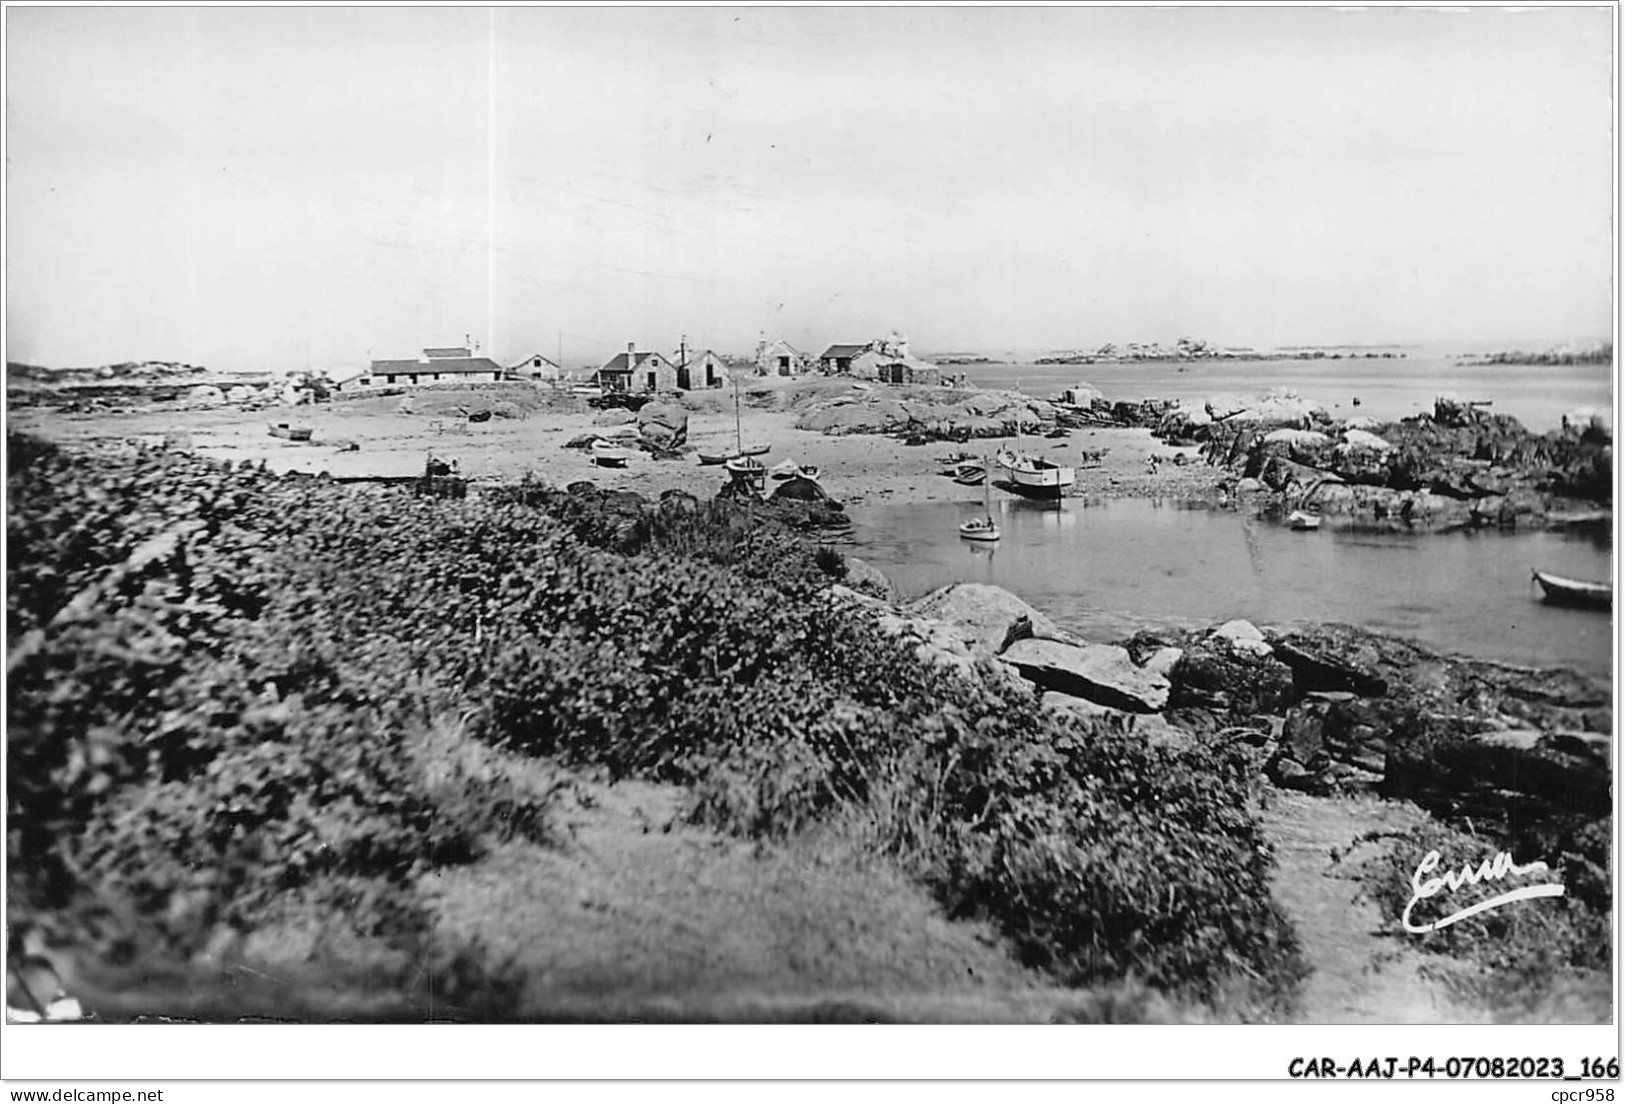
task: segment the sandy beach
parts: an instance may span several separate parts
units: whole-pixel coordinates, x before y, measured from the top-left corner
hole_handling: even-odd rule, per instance
[[[274,470],[353,476],[421,475],[427,455],[457,460],[461,473],[477,481],[507,481],[531,475],[560,486],[579,480],[656,497],[673,489],[708,498],[726,479],[720,468],[700,465],[697,453],[733,448],[737,429],[730,391],[685,395],[689,418],[687,453],[679,459],[659,460],[638,451],[624,470],[598,467],[584,450],[564,447],[580,434],[636,423],[630,411],[594,411],[580,396],[537,390],[536,407],[521,418],[494,418],[474,425],[443,411],[479,392],[425,391],[413,397],[418,413],[402,413],[400,397],[361,398],[300,407],[186,409],[179,404],[157,404],[127,412],[65,413],[41,407],[12,410],[10,425],[64,443],[116,445],[135,440],[156,444],[170,435],[184,435],[198,454],[232,462],[264,462]],[[843,389],[834,381],[768,381],[754,381],[738,415],[744,441],[769,443],[768,466],[787,459],[820,468],[820,483],[834,498],[849,505],[870,502],[923,503],[963,499],[968,490],[940,474],[944,458],[953,454],[991,455],[1000,446],[1018,444],[1014,436],[909,446],[891,437],[870,434],[830,435],[795,428],[809,397]],[[1074,495],[1088,497],[1203,497],[1214,492],[1225,473],[1202,462],[1194,450],[1169,447],[1138,427],[1076,430],[1063,440],[1024,437],[1021,446],[1078,469]],[[291,421],[313,426],[312,441],[300,444],[268,435],[268,423]],[[1085,451],[1104,454],[1097,465],[1081,463]],[[342,442],[355,442],[355,451],[340,451]]]

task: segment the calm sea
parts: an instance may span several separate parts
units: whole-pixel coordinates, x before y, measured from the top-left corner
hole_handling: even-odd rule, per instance
[[[1611,676],[1613,636],[1610,614],[1546,606],[1530,578],[1531,566],[1582,579],[1611,578],[1611,533],[1563,534],[1552,532],[1391,535],[1339,530],[1329,518],[1319,532],[1297,532],[1237,510],[1210,509],[1154,500],[1073,500],[1047,507],[995,492],[993,505],[1004,538],[989,547],[958,539],[957,523],[983,512],[982,493],[966,489],[962,503],[853,507],[855,553],[883,570],[909,598],[949,582],[986,582],[1013,591],[1070,630],[1098,642],[1123,637],[1141,628],[1200,627],[1239,617],[1263,624],[1338,621],[1409,636],[1442,651],[1522,665],[1568,665],[1604,679]]]
[[[1612,579],[1612,534],[1505,533],[1377,535],[1332,527],[1305,534],[1232,510],[1184,508],[1174,502],[1068,500],[1055,510],[996,493],[995,506],[1005,537],[994,547],[960,541],[956,524],[982,511],[980,492],[969,490],[960,504],[854,508],[856,553],[882,569],[911,597],[951,581],[987,581],[1015,592],[1067,627],[1099,641],[1144,628],[1199,626],[1237,617],[1270,624],[1335,620],[1408,635],[1442,650],[1524,665],[1568,664],[1593,675],[1611,678],[1613,633],[1609,614],[1547,607],[1529,579],[1532,567],[1593,581]],[[1395,348],[1396,358],[1054,366],[1015,361],[961,367],[978,387],[1018,387],[1034,396],[1051,396],[1077,381],[1092,383],[1112,400],[1254,395],[1282,386],[1323,404],[1337,417],[1365,414],[1385,421],[1431,409],[1436,395],[1492,403],[1493,412],[1510,414],[1538,433],[1557,428],[1565,411],[1614,406],[1611,366],[1469,366],[1476,353],[1424,347]]]
[[[1335,418],[1361,414],[1389,421],[1432,409],[1435,396],[1493,403],[1492,412],[1514,416],[1536,433],[1558,428],[1563,414],[1576,408],[1613,407],[1613,371],[1610,365],[1556,366],[1495,365],[1471,366],[1463,362],[1479,354],[1423,347],[1376,349],[1395,354],[1395,359],[1294,360],[1072,365],[1042,365],[1020,362],[966,365],[948,370],[965,372],[975,385],[986,388],[1018,388],[1033,396],[1050,397],[1079,380],[1097,386],[1108,399],[1134,401],[1145,398],[1203,399],[1217,395],[1260,395],[1272,388],[1286,387],[1323,404]]]

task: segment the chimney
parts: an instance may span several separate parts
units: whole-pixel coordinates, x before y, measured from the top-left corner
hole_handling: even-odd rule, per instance
[[[627,368],[629,371],[635,369],[636,365],[635,342],[628,342],[627,349]]]

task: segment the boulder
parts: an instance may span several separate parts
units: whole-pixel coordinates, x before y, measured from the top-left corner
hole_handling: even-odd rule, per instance
[[[1345,451],[1364,451],[1385,452],[1390,450],[1394,447],[1382,437],[1360,428],[1345,427],[1342,437],[1341,449]]]
[[[992,680],[1010,687],[1026,689],[1027,685],[1018,674],[1004,665],[990,662],[962,639],[952,626],[929,618],[907,616],[885,602],[838,583],[829,587],[823,592],[829,600],[848,609],[863,611],[881,632],[913,646],[915,655],[923,662],[945,668],[967,679],[984,682]]]
[[[1329,624],[1272,636],[1273,653],[1292,670],[1294,682],[1300,694],[1312,691],[1346,691],[1368,697],[1383,696],[1388,690],[1388,670],[1400,666],[1410,666],[1423,661],[1421,652],[1394,638],[1379,637],[1348,626]]]
[[[1170,673],[1183,655],[1183,649],[1172,646],[1159,648],[1140,664],[1142,668],[1148,672],[1165,678],[1169,677]]]
[[[891,602],[897,601],[900,596],[894,584],[885,574],[871,564],[857,557],[846,556],[847,569],[846,582],[850,587],[880,599]]]
[[[671,451],[681,448],[686,444],[689,424],[688,413],[679,405],[662,402],[652,402],[643,406],[637,415],[637,427],[643,442],[649,447],[663,451]]]
[[[210,385],[199,385],[188,389],[186,393],[187,402],[209,406],[216,406],[224,404],[226,400],[225,394],[217,387]]]
[[[1268,652],[1242,628],[1243,621],[1230,630],[1241,642],[1233,647],[1230,637],[1214,632],[1191,642],[1168,675],[1172,686],[1170,704],[1174,707],[1217,710],[1237,717],[1260,713],[1280,713],[1293,698],[1292,670]]]
[[[1000,659],[1014,667],[1024,677],[1044,688],[1088,699],[1098,704],[1133,712],[1156,712],[1167,704],[1170,689],[1168,680],[1135,666],[1126,649],[1113,645],[1086,645],[1082,647],[1050,639],[1029,638],[1015,641],[1000,654]]]
[[[1090,407],[1097,401],[1103,401],[1105,397],[1098,387],[1083,380],[1062,392],[1063,401],[1072,405],[1084,407]]]
[[[956,583],[939,588],[912,603],[908,611],[918,616],[928,617],[951,624],[969,644],[997,654],[1009,641],[1025,635],[1055,640],[1074,640],[1042,613],[1012,593],[997,586],[973,583]],[[1019,627],[1024,620],[1027,626],[1024,632]]]
[[[799,501],[838,504],[817,481],[800,475],[778,482],[769,496],[770,501],[777,500],[794,500]]]
[[[1212,631],[1213,636],[1227,643],[1232,651],[1244,652],[1259,656],[1267,656],[1271,654],[1272,648],[1261,631],[1249,621],[1242,619],[1236,619],[1225,623]]]

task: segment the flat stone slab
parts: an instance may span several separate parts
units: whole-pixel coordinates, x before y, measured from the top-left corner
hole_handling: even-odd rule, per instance
[[[1088,700],[1112,708],[1141,713],[1158,712],[1166,705],[1170,688],[1169,679],[1135,666],[1126,649],[1113,645],[1096,644],[1077,646],[1057,641],[1032,638],[1015,641],[1000,655],[1000,659],[1016,668],[1022,676],[1044,688]]]

